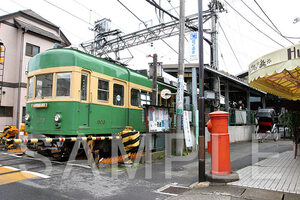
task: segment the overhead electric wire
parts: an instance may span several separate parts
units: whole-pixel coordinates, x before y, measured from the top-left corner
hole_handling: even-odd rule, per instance
[[[10,1],[19,6],[23,8],[23,9],[27,9],[27,8],[14,0],[10,0]]]
[[[74,18],[78,18],[77,19],[90,25],[94,25],[85,20],[73,14],[62,8],[61,8],[54,4],[46,0],[44,0],[45,2],[53,6],[54,7],[55,7],[60,10],[74,17]]]
[[[10,13],[9,12],[0,8],[0,10],[6,13]]]
[[[68,32],[79,39],[81,40],[84,39],[79,36],[75,34],[74,33],[74,32],[69,30],[65,28],[59,27],[59,28],[64,30],[64,31]],[[28,7],[21,5],[23,4],[18,3],[13,0],[9,0],[12,1],[14,3],[15,3],[21,7],[23,7],[25,9],[30,9]],[[2,10],[1,7],[0,10]],[[9,13],[6,11],[5,11],[5,12]]]
[[[103,18],[104,18],[102,15],[86,6],[78,1],[77,0],[73,0],[73,1],[82,7],[91,12],[97,15],[98,17]],[[126,30],[113,22],[110,22],[113,24],[117,27],[122,31],[125,32],[125,31],[127,32]],[[136,47],[135,47],[135,49],[143,53],[143,54],[147,54],[138,48]],[[132,56],[132,54],[128,49],[128,51]]]
[[[78,1],[77,0],[73,0],[73,1],[87,10],[90,11],[95,14],[99,17],[102,18],[106,18],[102,16],[102,15],[86,6]],[[114,22],[110,22],[124,32],[126,32],[124,31],[129,32],[127,30],[122,27],[121,27],[115,23]]]
[[[281,33],[277,27],[265,12],[262,8],[257,2],[256,0],[254,0],[254,1],[259,8],[262,12],[268,19],[278,32],[282,37],[293,39],[300,39],[300,37],[294,37],[286,36]]]
[[[232,6],[225,0],[223,1],[232,9],[241,17],[252,26],[258,31],[265,36],[271,40],[275,43],[282,47],[283,47],[285,46],[276,41],[265,33],[258,28],[245,17]]]
[[[278,29],[269,18],[270,17],[266,16],[273,25],[275,28],[274,28],[270,25],[263,19],[251,8],[242,0],[240,1],[254,14],[269,27],[274,31],[285,39],[289,42],[294,45],[294,43],[287,38],[288,37],[283,36],[279,30]],[[262,12],[266,15],[263,11]]]
[[[280,33],[279,29],[277,27],[268,16],[264,11],[260,5],[258,4],[256,0],[253,1],[256,3],[256,4],[267,18],[279,33]]]
[[[228,44],[229,45],[232,52],[233,53],[236,60],[241,70],[243,71],[243,69],[239,61],[233,48],[230,42],[229,41],[227,36],[224,30],[219,22],[218,23],[223,33]]]
[[[135,14],[126,6],[119,0],[117,0],[120,4],[134,16],[135,16],[135,18],[139,20],[143,25],[144,23],[144,25],[149,32],[151,33],[151,32],[148,28],[145,22],[143,21]],[[160,38],[160,40],[161,40],[171,49],[177,54],[179,54],[176,50],[167,43],[164,39]],[[185,59],[188,63],[190,62]]]

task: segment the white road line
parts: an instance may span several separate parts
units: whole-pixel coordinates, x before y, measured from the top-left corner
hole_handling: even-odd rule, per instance
[[[20,172],[24,172],[32,174],[38,176],[42,178],[50,178],[50,176],[42,174],[37,172],[27,171],[22,171]]]
[[[18,171],[32,174],[42,178],[50,178],[50,176],[42,174],[37,172],[27,171],[21,171],[21,169],[16,168],[9,166],[2,166],[2,167],[13,170],[14,171]]]
[[[2,166],[2,167],[16,171],[20,171],[20,169],[8,166]]]

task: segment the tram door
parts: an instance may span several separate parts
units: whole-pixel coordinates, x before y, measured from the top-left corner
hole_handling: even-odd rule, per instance
[[[90,77],[90,73],[85,71],[81,73],[80,99],[79,118],[79,128],[87,128],[90,126],[89,123],[90,103],[89,90],[90,88],[89,83]]]
[[[122,131],[127,124],[128,116],[128,108],[126,108],[127,100],[128,97],[127,86],[126,82],[118,81],[114,81],[113,86],[113,100],[111,124],[112,128],[114,131],[115,132],[120,132],[121,129]]]

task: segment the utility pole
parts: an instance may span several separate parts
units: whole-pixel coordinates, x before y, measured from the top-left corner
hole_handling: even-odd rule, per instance
[[[153,54],[153,62],[152,66],[153,70],[152,81],[152,100],[151,104],[157,106],[157,79],[157,54]]]
[[[219,66],[218,65],[218,46],[217,41],[218,37],[217,22],[218,18],[217,13],[217,8],[219,3],[218,0],[212,0],[210,4],[211,5],[212,15],[212,19],[211,17],[212,23],[212,27],[211,38],[213,51],[212,60],[212,67],[217,70],[218,70]],[[218,75],[216,74],[215,73],[213,80],[213,88],[215,95],[214,105],[214,109],[216,110],[220,109],[220,80]]]
[[[179,26],[180,24],[179,31],[179,54],[178,75],[178,83],[176,99],[176,133],[179,136],[176,142],[176,155],[178,156],[182,156],[183,145],[183,141],[181,136],[183,135],[183,120],[184,100],[184,47],[185,17],[185,0],[180,0],[180,13]]]
[[[203,15],[202,0],[198,0],[198,23],[199,45],[199,105],[198,103],[199,109],[198,107],[199,113],[199,127],[198,148],[198,182],[202,182],[206,181],[205,172],[205,125],[204,104],[204,74],[203,53]]]

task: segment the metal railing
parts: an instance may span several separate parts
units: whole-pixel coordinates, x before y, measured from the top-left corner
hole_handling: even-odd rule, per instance
[[[233,126],[236,125],[254,125],[256,124],[256,120],[255,115],[256,115],[256,111],[252,110],[246,110],[230,109],[229,112],[230,113],[229,120],[229,125]]]

